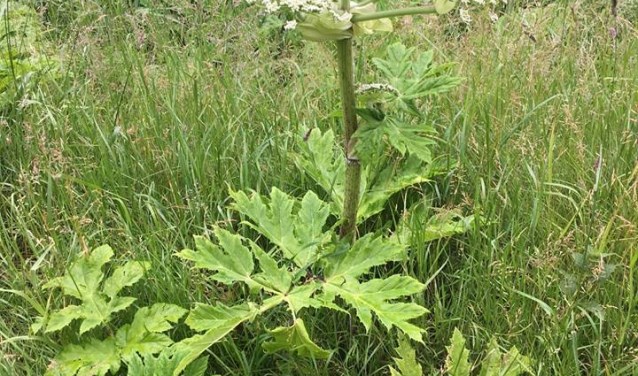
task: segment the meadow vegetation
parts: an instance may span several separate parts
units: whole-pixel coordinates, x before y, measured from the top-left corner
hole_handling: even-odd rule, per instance
[[[357,81],[374,81],[372,62],[397,41],[420,52],[432,50],[437,64],[453,63],[452,72],[463,79],[457,88],[426,100],[425,120],[433,129],[432,154],[441,173],[393,196],[383,210],[361,223],[358,232],[395,233],[401,222],[410,257],[373,268],[374,278],[405,274],[427,286],[411,300],[431,311],[411,321],[424,330],[423,343],[407,343],[379,324],[365,330],[354,314],[317,310],[304,316],[305,329],[321,348],[334,350],[327,359],[261,349],[274,338],[266,329],[290,324],[284,309],[270,311],[249,325],[243,325],[206,351],[210,375],[397,375],[401,357],[415,355],[424,374],[454,373],[446,360],[451,337],[468,348],[471,364],[476,366],[496,347],[515,348],[530,359],[530,373],[540,375],[637,375],[638,371],[638,29],[635,0],[621,1],[615,18],[609,5],[588,1],[512,1],[495,5],[464,4],[473,19],[464,24],[456,11],[444,16],[413,16],[394,20],[394,33],[360,37],[355,43]],[[334,44],[306,42],[241,2],[230,0],[171,1],[151,0],[26,0],[0,2],[0,226],[0,375],[43,375],[64,344],[78,343],[80,323],[45,335],[32,329],[38,318],[74,302],[55,290],[55,278],[72,272],[78,255],[108,243],[114,254],[106,274],[115,275],[117,267],[144,268],[144,279],[120,286],[140,310],[166,302],[174,323],[197,302],[219,302],[230,305],[247,295],[247,288],[208,279],[210,275],[174,255],[195,245],[194,236],[234,227],[242,218],[228,206],[242,199],[237,192],[254,190],[267,196],[278,190],[299,199],[314,191],[324,200],[330,195],[300,169],[299,157],[312,129],[342,135],[338,81]],[[111,334],[140,320],[133,309],[115,312],[102,334]],[[186,324],[160,325],[157,334],[178,341],[194,334]],[[10,7],[24,5],[25,26],[11,29]],[[464,222],[463,230],[442,238],[435,233],[452,219]],[[378,7],[414,4],[407,0],[378,0]],[[242,236],[257,238],[260,229],[240,228]]]

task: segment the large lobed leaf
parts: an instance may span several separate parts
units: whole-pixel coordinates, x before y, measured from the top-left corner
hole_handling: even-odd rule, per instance
[[[400,168],[393,165],[385,166],[378,171],[373,170],[370,166],[362,171],[360,194],[360,200],[357,216],[358,223],[380,212],[389,198],[394,194],[408,187],[429,181],[440,172],[436,170],[432,164],[427,164],[422,161],[431,159],[430,151],[423,148],[419,150],[422,140],[416,139],[410,130],[405,136],[409,140],[405,142],[411,146],[403,150],[409,154],[418,152],[418,157],[408,157]],[[318,184],[330,195],[331,202],[330,209],[334,215],[340,215],[343,207],[343,180],[345,163],[343,154],[334,152],[334,133],[330,130],[323,133],[315,128],[309,135],[302,150],[302,154],[296,157],[297,164]],[[366,139],[357,144],[358,148],[371,146],[381,141],[385,134],[383,129],[369,130],[364,124],[356,135]],[[428,132],[431,128],[416,127],[416,132]],[[378,161],[378,150],[372,153]],[[430,143],[429,139],[424,139],[426,143]]]
[[[215,272],[211,278],[219,282],[230,285],[236,282],[244,282],[252,286],[253,282],[251,277],[254,267],[253,257],[251,251],[242,244],[242,237],[236,234],[232,234],[226,230],[216,227],[214,231],[220,245],[213,244],[210,240],[200,236],[195,236],[196,250],[185,249],[176,255],[180,257],[194,262],[196,267],[200,268],[204,268]]]
[[[358,281],[359,277],[369,272],[371,268],[393,261],[401,260],[405,255],[405,250],[403,246],[383,238],[368,235],[357,240],[348,250],[338,251],[326,258],[324,292],[330,297],[340,296],[343,300],[354,308],[359,318],[367,330],[372,326],[372,312],[386,328],[396,327],[416,341],[422,341],[422,329],[411,323],[410,320],[417,318],[429,311],[415,303],[394,302],[392,301],[421,292],[425,286],[413,278],[407,276],[393,275],[384,279],[374,279],[362,283]]]
[[[172,328],[172,323],[176,323],[187,311],[181,307],[171,304],[159,303],[149,307],[143,307],[136,312],[133,322],[129,325],[125,325],[118,330],[116,335],[117,343],[123,358],[128,359],[137,353],[144,355],[158,353],[173,343],[169,336],[162,333]]]
[[[300,203],[278,189],[273,187],[269,199],[264,200],[260,195],[253,193],[250,198],[243,192],[232,192],[231,195],[235,201],[234,208],[251,219],[249,224],[256,230],[268,238],[271,242],[279,247],[285,257],[291,260],[299,267],[305,267],[316,260],[319,247],[330,237],[323,229],[330,211],[328,205],[321,201],[314,192],[310,191],[304,196]]]
[[[348,280],[355,279],[369,271],[372,267],[382,265],[390,261],[397,261],[405,258],[405,250],[404,246],[394,242],[387,241],[386,239],[369,234],[357,240],[352,246],[347,249],[338,251],[331,255],[326,257],[325,277],[327,282],[332,282],[338,284]]]
[[[120,369],[120,358],[118,349],[113,338],[109,338],[103,341],[99,341],[94,339],[84,345],[72,345],[66,346],[62,352],[52,361],[47,370],[45,376],[72,376],[77,374],[84,376],[102,376],[110,372],[114,374]]]
[[[173,343],[171,339],[162,333],[168,330],[172,327],[171,323],[177,322],[187,311],[183,308],[169,304],[160,303],[149,307],[145,307],[138,310],[132,323],[125,325],[119,329],[114,337],[110,337],[102,341],[94,339],[83,345],[76,345],[72,344],[65,347],[61,353],[56,356],[49,367],[47,375],[66,376],[83,375],[81,376],[104,375],[110,372],[114,375],[120,367],[121,360],[130,361],[139,355],[147,357],[160,352]]]
[[[214,231],[219,244],[215,244],[206,238],[195,236],[196,250],[186,249],[178,253],[177,256],[194,262],[196,267],[207,269],[215,273],[210,277],[216,281],[229,285],[238,282],[243,282],[253,290],[264,290],[271,294],[284,294],[290,290],[293,280],[292,272],[279,266],[273,257],[268,254],[253,242],[250,242],[237,234],[233,234],[226,230],[216,227]],[[254,256],[259,263],[260,274],[255,272]],[[248,248],[244,243],[250,243]]]
[[[143,356],[135,355],[130,358],[127,362],[127,376],[172,376],[181,360],[181,354],[177,353],[172,349],[166,349],[156,356],[150,355]],[[204,356],[199,358],[188,366],[184,371],[183,376],[204,376],[207,369],[208,356]]]
[[[457,86],[461,82],[460,78],[445,74],[446,66],[433,66],[433,50],[420,53],[415,60],[413,56],[415,48],[406,48],[402,43],[396,43],[388,46],[386,59],[373,58],[373,63],[384,78],[394,88],[397,99],[413,109],[413,100],[445,92]]]
[[[385,279],[375,279],[362,283],[352,280],[341,284],[333,283],[327,283],[323,288],[328,292],[339,296],[356,310],[357,316],[368,331],[372,324],[372,312],[378,319],[388,330],[395,326],[413,340],[422,342],[423,329],[411,323],[410,320],[417,318],[428,312],[424,307],[414,303],[392,302],[393,300],[421,292],[425,286],[416,280],[407,276],[394,275]]]
[[[303,144],[302,153],[295,158],[296,164],[321,187],[324,191],[330,195],[331,201],[331,211],[335,214],[339,214],[343,206],[345,164],[343,152],[335,149],[335,137],[332,129],[322,133],[319,129],[310,129],[307,138]]]
[[[143,262],[131,261],[116,269],[107,279],[101,268],[110,261],[113,256],[113,250],[106,244],[93,250],[87,254],[83,254],[75,261],[71,265],[64,276],[56,278],[45,284],[43,288],[61,288],[64,294],[81,300],[81,305],[70,305],[60,310],[53,312],[49,317],[45,327],[45,332],[52,332],[60,330],[67,326],[74,320],[78,319],[82,320],[79,331],[80,335],[100,325],[109,322],[112,314],[127,308],[136,300],[131,297],[121,297],[117,295],[123,288],[134,284],[142,278],[145,270],[149,267],[149,263]]]

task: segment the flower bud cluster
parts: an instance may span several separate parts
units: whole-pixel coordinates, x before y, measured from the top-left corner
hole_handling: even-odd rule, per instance
[[[371,83],[369,84],[363,84],[359,85],[356,91],[357,94],[362,94],[368,92],[376,92],[381,91],[390,92],[398,95],[399,91],[393,86],[389,84],[379,83]]]

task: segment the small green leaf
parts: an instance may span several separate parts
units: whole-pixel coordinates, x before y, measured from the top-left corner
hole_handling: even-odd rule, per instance
[[[470,376],[471,366],[468,359],[469,357],[469,351],[465,347],[466,340],[458,329],[455,328],[450,345],[446,347],[448,352],[445,363],[446,373],[451,376]]]
[[[449,12],[453,9],[454,9],[456,5],[456,1],[444,0],[434,0],[435,9],[438,14],[445,14]]]
[[[488,347],[488,351],[482,362],[480,376],[517,376],[530,371],[529,365],[530,361],[528,357],[521,355],[516,347],[512,347],[506,354],[502,354],[499,346],[495,338],[492,338]]]
[[[417,362],[414,349],[411,347],[408,340],[404,338],[399,338],[399,346],[395,349],[399,358],[393,358],[398,370],[398,371],[391,367],[390,368],[391,376],[423,376],[422,366]]]
[[[273,341],[263,343],[263,349],[270,353],[285,350],[285,351],[296,352],[299,356],[309,357],[317,359],[325,359],[329,357],[332,352],[324,349],[319,346],[310,339],[304,324],[303,320],[299,318],[295,320],[292,326],[288,327],[280,327],[268,332],[273,336]]]

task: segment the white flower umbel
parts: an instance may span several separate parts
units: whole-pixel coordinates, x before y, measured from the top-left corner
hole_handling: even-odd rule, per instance
[[[336,4],[331,0],[245,0],[250,4],[257,4],[262,5],[267,13],[275,13],[283,9],[287,9],[294,12],[313,13],[334,12],[337,8]]]
[[[293,30],[295,29],[297,25],[297,21],[295,20],[290,20],[292,21],[287,21],[284,26],[284,30]]]

